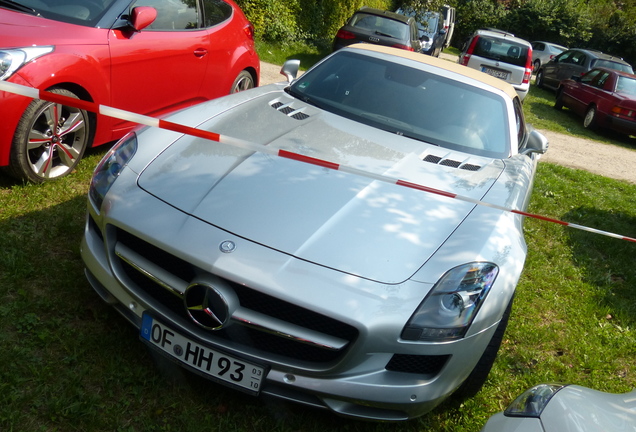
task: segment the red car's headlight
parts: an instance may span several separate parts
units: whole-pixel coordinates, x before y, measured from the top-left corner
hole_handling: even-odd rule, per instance
[[[29,47],[4,50],[0,50],[0,80],[6,80],[21,67],[27,63],[35,59],[51,52],[54,50],[54,46],[42,46],[38,47]]]

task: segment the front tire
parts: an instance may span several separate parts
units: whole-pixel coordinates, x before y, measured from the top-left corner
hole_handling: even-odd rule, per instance
[[[537,59],[536,61],[535,59],[534,66],[534,72],[536,73],[539,69],[541,65],[541,63],[539,59]]]
[[[483,386],[491,370],[502,342],[503,338],[509,319],[511,313],[514,296],[509,303],[495,332],[492,338],[478,362],[468,377],[458,388],[451,397],[456,401],[462,401],[476,395]]]
[[[36,99],[31,102],[24,112],[18,124],[12,143],[10,154],[9,174],[18,179],[40,184],[45,181],[62,177],[71,173],[79,162],[88,146],[91,135],[91,126],[88,113],[84,110],[42,100]],[[79,99],[74,93],[64,89],[52,89],[52,93]]]
[[[593,104],[587,110],[583,120],[583,126],[588,129],[593,130],[596,128],[597,124],[597,112],[596,108]]]
[[[253,88],[255,85],[254,80],[251,74],[243,69],[239,74],[232,85],[230,93],[231,94]]]
[[[538,70],[537,73],[535,81],[537,87],[542,88],[544,87],[543,78],[543,72],[542,70]]]

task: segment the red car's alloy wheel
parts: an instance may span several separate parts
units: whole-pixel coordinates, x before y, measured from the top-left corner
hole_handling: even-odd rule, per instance
[[[11,160],[12,174],[18,178],[38,183],[67,175],[75,168],[88,145],[90,135],[90,124],[89,117],[86,111],[75,108],[35,99],[26,109],[18,125],[11,149]],[[52,92],[71,97],[78,98],[72,92],[62,89],[54,89]]]

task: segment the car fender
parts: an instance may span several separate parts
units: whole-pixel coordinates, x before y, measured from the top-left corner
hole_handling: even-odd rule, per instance
[[[236,77],[241,71],[246,70],[252,74],[255,82],[255,86],[259,86],[260,68],[260,63],[253,60],[256,55],[256,52],[251,50],[245,46],[240,46],[234,51],[231,64],[233,65],[229,77],[231,77],[229,84],[231,85]],[[256,69],[252,66],[255,64],[257,65]]]
[[[110,73],[110,59],[107,45],[96,45],[89,55],[79,55],[75,52],[67,51],[64,46],[58,48],[52,53],[37,60],[37,64],[33,63],[28,64],[19,70],[17,75],[29,85],[40,90],[49,90],[56,87],[65,88],[77,94],[80,98],[104,105],[110,105],[110,90],[111,86]],[[112,118],[98,115],[97,120],[98,126],[94,140],[94,144],[100,144],[110,140],[112,134],[110,126]],[[13,76],[9,81],[18,82]]]

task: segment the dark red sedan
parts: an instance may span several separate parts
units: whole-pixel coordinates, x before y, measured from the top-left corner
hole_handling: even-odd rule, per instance
[[[625,135],[636,135],[636,75],[611,69],[601,68],[595,68],[580,77],[576,77],[562,81],[557,90],[555,108],[567,107],[578,114],[584,117],[583,124],[585,128],[606,128]]]
[[[146,115],[157,116],[197,103],[258,85],[260,64],[254,45],[252,25],[232,0],[0,0],[0,79]],[[87,147],[111,142],[123,136],[134,124],[70,107],[0,92],[0,166],[12,176],[34,182],[64,176],[73,170]]]

